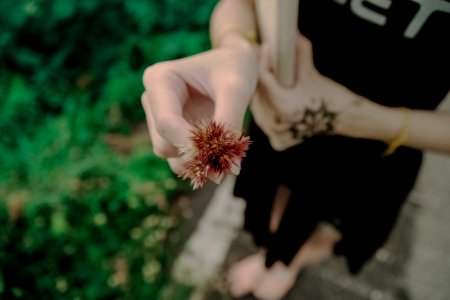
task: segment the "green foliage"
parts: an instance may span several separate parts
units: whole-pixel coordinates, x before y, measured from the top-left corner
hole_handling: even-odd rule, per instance
[[[3,69],[0,79],[4,88],[13,84],[14,76],[17,72],[26,78],[25,82],[38,97],[39,107],[49,113],[60,113],[68,101],[61,101],[61,97],[65,98],[72,94],[72,90],[87,90],[92,101],[112,102],[119,99],[121,108],[127,110],[127,117],[134,121],[143,119],[142,112],[136,112],[135,101],[142,91],[140,78],[145,67],[156,62],[190,55],[207,49],[209,45],[207,30],[208,20],[215,1],[203,1],[199,3],[193,0],[179,1],[134,0],[130,1],[108,0],[99,1],[81,0],[39,0],[0,1],[0,61]],[[118,94],[111,100],[111,93]],[[118,78],[126,79],[118,84]]]
[[[209,48],[207,29],[209,18],[216,1],[100,0],[19,0],[0,2],[0,272],[0,299],[157,299],[170,280],[168,272],[172,260],[170,232],[176,231],[177,220],[170,210],[171,200],[188,186],[173,175],[165,161],[154,156],[148,141],[131,145],[139,124],[146,121],[140,102],[143,89],[141,77],[145,67],[154,63],[194,54]],[[109,135],[126,138],[128,150],[126,155],[104,142]]]
[[[0,251],[0,262],[2,275],[3,297],[7,299],[13,298],[17,290],[26,299],[34,299],[36,294],[45,299],[105,299],[129,296],[133,299],[149,298],[155,300],[167,275],[162,272],[166,270],[170,261],[167,234],[176,224],[176,219],[170,214],[168,202],[180,188],[164,162],[151,154],[146,147],[138,148],[128,157],[117,156],[104,146],[98,145],[87,148],[83,154],[78,147],[67,148],[66,134],[60,134],[61,140],[57,140],[50,146],[52,154],[46,153],[33,157],[34,164],[28,172],[29,184],[18,189],[3,187],[1,196],[11,205],[23,205],[20,217],[11,223],[7,207],[2,205],[1,212],[2,237]],[[128,270],[122,271],[116,265],[118,259],[122,259]],[[64,132],[66,124],[52,124]],[[127,277],[127,283],[121,283],[120,277]],[[45,177],[37,177],[45,171]]]

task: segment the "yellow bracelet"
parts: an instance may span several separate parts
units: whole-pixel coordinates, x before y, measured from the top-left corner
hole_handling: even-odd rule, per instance
[[[404,113],[404,119],[402,127],[398,135],[392,140],[388,146],[388,147],[382,155],[382,157],[385,157],[390,155],[394,153],[397,149],[399,147],[405,143],[408,137],[408,132],[411,115],[411,110],[407,108],[400,108]]]
[[[220,31],[216,34],[216,38],[212,41],[212,46],[213,48],[217,48],[224,37],[229,33],[237,33],[248,41],[253,44],[257,44],[257,36],[255,31],[253,30],[248,30],[236,25],[228,25],[230,26],[226,26],[219,30]]]

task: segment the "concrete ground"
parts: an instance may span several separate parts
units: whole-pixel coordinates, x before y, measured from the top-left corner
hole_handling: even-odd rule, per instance
[[[296,285],[284,299],[289,300],[429,300],[450,300],[450,157],[434,153],[426,153],[424,163],[417,184],[405,205],[395,228],[385,245],[381,248],[358,276],[350,276],[342,258],[336,257],[319,265],[305,269],[300,275]],[[232,178],[228,178],[219,186],[210,184],[192,194],[190,202],[193,218],[187,220],[186,226],[191,230],[185,246],[174,268],[175,277],[184,282],[194,284],[197,288],[190,300],[225,300],[234,299],[227,295],[225,277],[226,271],[229,265],[255,250],[250,237],[241,230],[243,210],[245,206],[242,199],[234,198],[231,194]],[[255,299],[250,295],[241,300]],[[450,107],[449,100],[444,107]]]

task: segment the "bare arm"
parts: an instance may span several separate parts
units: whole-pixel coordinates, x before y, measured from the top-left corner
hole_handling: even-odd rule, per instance
[[[192,142],[191,138],[192,126],[199,121],[210,120],[225,124],[237,132],[241,132],[246,110],[256,87],[258,75],[258,63],[255,48],[249,40],[241,32],[249,31],[256,32],[252,1],[245,0],[220,0],[214,10],[210,20],[210,34],[216,45],[214,49],[179,59],[160,62],[148,67],[143,74],[143,82],[145,89],[141,99],[147,118],[147,122],[154,152],[158,156],[166,158],[174,172],[181,174],[185,168],[185,161],[180,155],[180,147],[189,146]],[[210,171],[209,176],[213,181],[218,181],[217,175]]]
[[[218,46],[239,46],[248,47],[249,43],[239,30],[235,30],[239,28],[241,31],[257,33],[254,3],[252,0],[221,0],[216,6],[210,20],[210,36],[212,41],[218,42]]]
[[[375,104],[368,101],[364,101],[359,105],[353,105],[350,109],[343,111],[337,119],[335,133],[353,137],[373,139],[383,141],[388,143],[394,139],[403,128],[406,116],[404,112],[395,108],[391,108]],[[409,124],[407,130],[407,137],[404,145],[424,150],[443,152],[450,154],[450,112],[415,110],[411,110]]]
[[[334,133],[351,137],[373,139],[389,143],[396,138],[404,125],[405,119],[405,113],[397,109],[378,105],[370,101],[359,101],[357,105],[352,105],[337,115]],[[240,47],[245,50],[252,49],[247,39],[235,28],[239,28],[244,31],[250,31],[257,32],[254,2],[250,0],[221,0],[217,5],[212,15],[210,23],[210,35],[212,41],[218,41],[218,47]],[[407,130],[407,138],[404,145],[420,149],[450,153],[450,113],[412,110]],[[336,98],[346,97],[353,99],[358,96],[344,87],[332,90]],[[235,29],[226,30],[231,27]]]
[[[450,112],[418,110],[411,109],[408,113],[400,109],[379,105],[357,94],[331,79],[320,74],[313,64],[311,42],[299,34],[298,45],[298,66],[297,71],[298,77],[296,85],[290,90],[279,86],[270,71],[267,52],[264,47],[261,53],[260,80],[260,85],[265,91],[262,101],[252,102],[252,110],[256,121],[271,140],[272,146],[278,150],[283,150],[302,142],[305,138],[318,133],[333,133],[349,137],[370,139],[385,142],[388,146],[394,141],[402,140],[400,144],[414,148],[439,152],[450,154]],[[309,122],[305,110],[316,112],[317,116],[325,114],[326,118],[322,118],[322,126],[305,126],[305,120]],[[318,102],[313,99],[323,99],[323,106]]]

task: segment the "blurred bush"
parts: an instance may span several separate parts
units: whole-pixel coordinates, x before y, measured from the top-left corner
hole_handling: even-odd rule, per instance
[[[157,299],[163,287],[171,279],[167,272],[171,259],[167,246],[169,232],[176,229],[177,220],[170,210],[171,200],[187,186],[174,177],[165,162],[152,154],[145,131],[139,130],[146,119],[140,104],[140,96],[143,90],[141,78],[144,68],[152,63],[194,54],[209,48],[207,29],[209,18],[216,1],[134,0],[127,1],[111,0],[19,0],[0,2],[0,253],[0,299]]]

